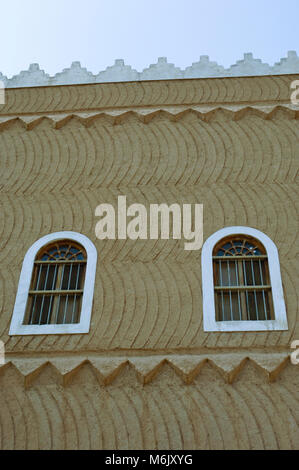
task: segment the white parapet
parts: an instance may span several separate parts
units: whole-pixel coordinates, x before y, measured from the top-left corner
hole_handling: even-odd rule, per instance
[[[107,67],[105,71],[99,72],[94,78],[95,83],[108,82],[136,81],[140,80],[139,73],[134,69],[130,66],[124,64],[124,60],[119,59],[115,61],[113,66]]]
[[[209,56],[201,55],[199,61],[192,64],[192,66],[186,68],[184,72],[184,78],[196,78],[207,77],[205,78],[212,77],[223,77],[228,75],[228,73],[223,66],[219,65],[215,62],[210,61]]]
[[[183,70],[173,64],[168,62],[166,57],[160,57],[156,64],[152,64],[140,72],[125,64],[123,59],[116,59],[114,65],[107,67],[104,71],[94,74],[81,66],[80,62],[73,62],[70,68],[66,68],[61,72],[52,77],[39,68],[39,64],[31,64],[28,71],[22,71],[17,75],[9,79],[0,72],[0,80],[6,88],[34,87],[38,86],[61,85],[94,83],[113,82],[128,82],[133,81],[177,79],[219,77],[246,76],[274,75],[285,74],[295,74],[299,73],[299,58],[295,51],[289,51],[286,58],[283,58],[272,66],[254,58],[252,53],[245,53],[243,59],[238,61],[227,69],[211,60],[205,55],[200,56],[200,60]]]

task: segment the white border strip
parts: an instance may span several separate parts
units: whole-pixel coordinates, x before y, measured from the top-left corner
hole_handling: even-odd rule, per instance
[[[55,334],[65,334],[88,333],[90,328],[90,324],[92,308],[95,279],[97,259],[97,251],[94,245],[86,236],[76,232],[66,231],[49,234],[36,241],[29,249],[25,256],[20,276],[17,294],[12,319],[9,335],[32,335]],[[72,240],[77,242],[85,248],[87,255],[87,262],[82,303],[80,318],[80,323],[63,325],[23,325],[28,296],[35,258],[40,249],[50,243],[65,239]]]
[[[288,326],[281,277],[278,251],[272,240],[265,234],[253,228],[240,226],[224,228],[211,235],[204,244],[202,250],[202,277],[203,299],[203,317],[204,331],[208,332],[211,331],[228,332],[237,331],[259,331],[282,330],[287,330]],[[217,242],[229,235],[246,235],[254,237],[263,244],[267,252],[275,318],[275,320],[251,321],[216,321],[213,270],[213,262],[212,257],[213,249]]]

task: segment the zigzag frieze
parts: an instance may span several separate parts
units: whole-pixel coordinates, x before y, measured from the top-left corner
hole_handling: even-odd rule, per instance
[[[294,367],[290,362],[289,353],[283,352],[270,354],[249,352],[245,353],[230,353],[199,355],[167,355],[115,357],[90,356],[84,356],[54,357],[47,359],[45,357],[33,358],[12,357],[8,355],[6,363],[0,366],[0,381],[3,374],[11,368],[21,375],[25,387],[32,386],[42,374],[46,374],[51,381],[60,382],[65,386],[70,385],[76,376],[79,380],[82,370],[87,367],[92,370],[100,385],[106,386],[112,384],[119,377],[134,372],[137,381],[144,385],[159,379],[159,375],[169,368],[186,384],[193,383],[206,367],[212,368],[215,374],[222,377],[223,381],[231,384],[236,380],[242,378],[241,372],[245,370],[250,363],[257,373],[261,373],[265,381],[273,383],[287,366]]]
[[[27,380],[12,363],[0,369],[0,419],[1,423],[0,446],[2,450],[42,449],[47,450],[151,449],[166,450],[233,450],[287,450],[298,449],[299,438],[298,425],[298,373],[295,366],[287,361],[272,383],[267,382],[267,373],[251,360],[244,361],[233,381],[227,384],[214,364],[206,361],[196,373],[194,378],[178,374],[178,366],[165,361],[152,376],[148,375],[146,385],[138,372],[131,363],[119,363],[114,365],[115,377],[110,369],[98,371],[90,362],[81,363],[69,373],[63,369],[64,377],[51,362],[32,373],[27,373]],[[107,374],[106,385],[102,378],[102,373]]]
[[[26,116],[0,117],[0,131],[20,125],[25,129],[29,131],[34,129],[43,124],[51,128],[58,130],[72,122],[85,127],[89,127],[101,119],[113,125],[118,125],[130,119],[135,118],[141,122],[146,124],[160,117],[173,121],[178,121],[191,114],[195,115],[201,120],[207,122],[222,118],[229,120],[237,121],[249,115],[254,115],[263,119],[268,120],[275,119],[278,113],[283,113],[283,116],[288,119],[299,119],[299,109],[292,105],[267,106],[207,107],[188,107],[176,109],[171,111],[166,108],[151,109],[145,110],[134,110],[124,111],[120,110],[90,113],[74,113],[54,115],[48,114],[41,116]]]

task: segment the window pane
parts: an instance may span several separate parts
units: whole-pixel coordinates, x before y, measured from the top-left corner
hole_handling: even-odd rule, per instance
[[[216,303],[217,321],[232,321],[241,319],[241,302],[240,293],[236,292],[216,292]]]
[[[57,304],[57,307],[55,313],[55,324],[71,324],[79,322],[79,315],[81,307],[81,295],[64,295],[59,297]]]
[[[60,290],[79,290],[83,288],[84,278],[85,266],[80,264],[72,264],[68,265],[64,265],[62,269],[61,278],[61,285]]]
[[[47,324],[50,322],[52,309],[53,299],[54,296],[42,295],[35,295],[30,297],[29,306],[29,315],[28,324]]]
[[[216,286],[235,286],[240,285],[239,279],[238,266],[238,262],[236,261],[221,260],[219,261],[217,260],[215,264],[216,268],[215,267],[216,273]]]

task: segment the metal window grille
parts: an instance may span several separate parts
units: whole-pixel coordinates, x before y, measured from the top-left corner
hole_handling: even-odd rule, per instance
[[[259,320],[274,320],[272,296],[266,251],[260,242],[250,237],[236,236],[238,237],[223,240],[215,246],[213,253],[214,281],[216,314],[216,321]]]
[[[66,324],[72,324],[79,323],[87,258],[85,250],[79,245],[71,241],[64,240],[52,244],[42,249],[35,259],[33,272],[24,321],[25,325]]]

